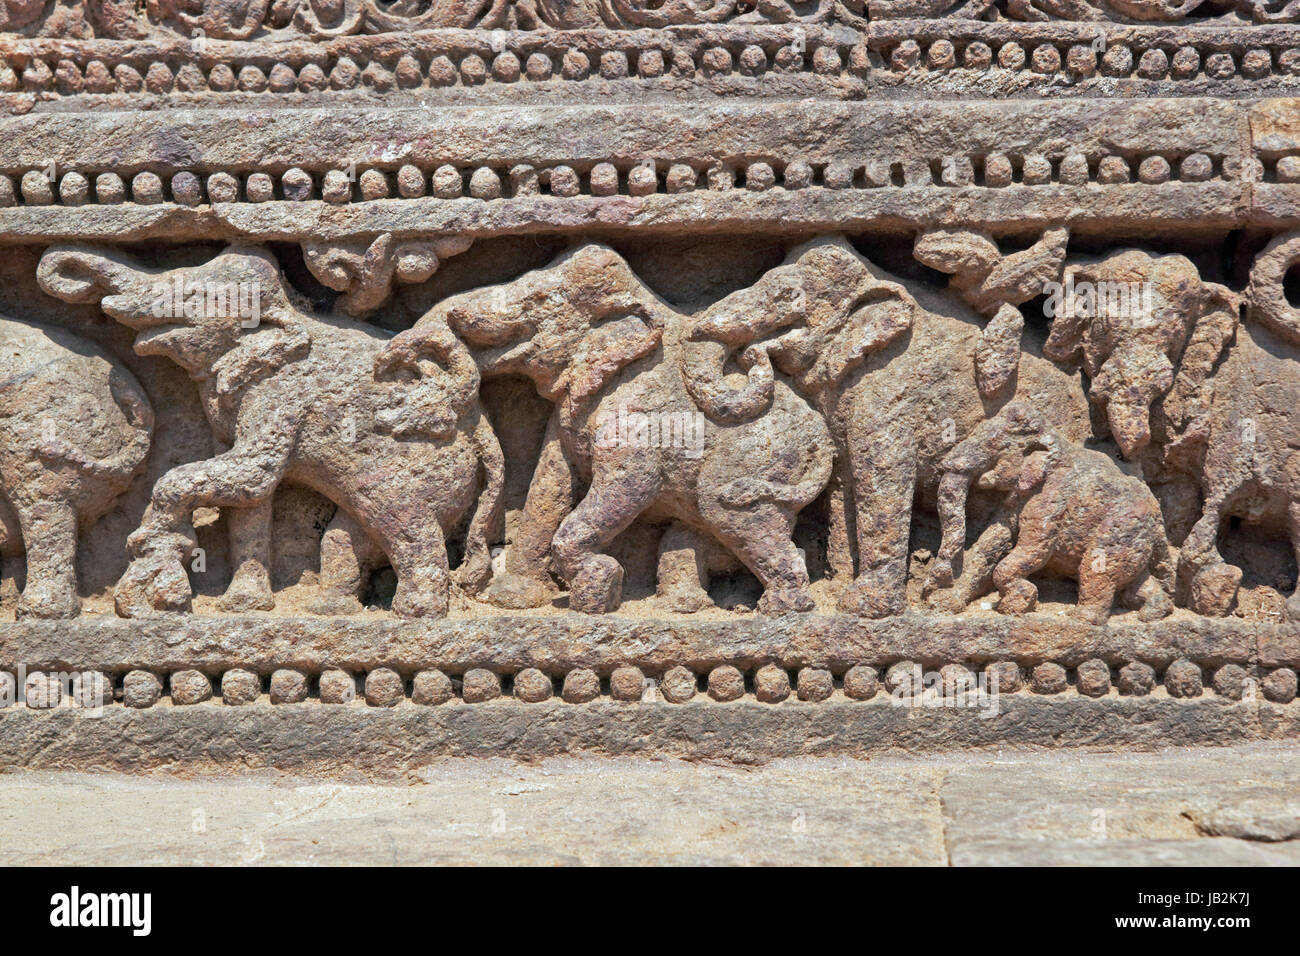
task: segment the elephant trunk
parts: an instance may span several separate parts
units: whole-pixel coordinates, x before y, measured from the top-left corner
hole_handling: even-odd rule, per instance
[[[734,389],[725,383],[724,367],[729,350],[724,345],[714,342],[687,343],[682,369],[686,388],[696,405],[711,419],[726,424],[739,424],[756,418],[770,407],[774,394],[774,375],[769,355],[762,345],[749,346],[741,357],[742,368],[747,366],[745,385]]]
[[[126,294],[136,288],[146,274],[126,261],[120,254],[83,246],[66,245],[51,247],[41,258],[37,272],[38,283],[44,292],[62,300],[75,303],[97,303],[106,296]]]

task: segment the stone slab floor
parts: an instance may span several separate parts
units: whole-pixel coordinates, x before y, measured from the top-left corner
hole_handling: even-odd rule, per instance
[[[756,768],[639,759],[565,758],[528,765],[501,760],[448,759],[399,784],[342,783],[262,774],[193,778],[15,771],[0,774],[0,859],[19,864],[638,864],[642,863],[743,864],[1300,864],[1300,745],[1259,745],[1140,754],[1057,752],[780,761]]]

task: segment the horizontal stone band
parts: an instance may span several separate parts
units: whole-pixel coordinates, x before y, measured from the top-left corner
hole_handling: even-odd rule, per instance
[[[772,662],[788,668],[818,665],[839,673],[856,664],[880,666],[906,660],[927,664],[1013,660],[1029,665],[1050,660],[1068,667],[1096,657],[1114,665],[1140,660],[1161,668],[1182,657],[1209,668],[1229,663],[1300,667],[1300,626],[1231,619],[1189,618],[1098,627],[1052,616],[950,616],[910,614],[875,622],[842,615],[803,615],[730,621],[680,621],[578,616],[498,616],[460,620],[404,621],[391,619],[236,616],[127,620],[87,616],[67,621],[26,621],[0,624],[0,669],[88,669],[114,671],[198,669],[214,673],[237,666],[265,673],[282,666],[317,672],[329,666],[364,671],[383,666],[407,672],[434,666],[457,674],[474,667],[507,673],[534,666],[554,675],[582,666],[607,674],[619,665],[634,665],[654,674],[679,665],[702,672],[725,663],[748,669]]]

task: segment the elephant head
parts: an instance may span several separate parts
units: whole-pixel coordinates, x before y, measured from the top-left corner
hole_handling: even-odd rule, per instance
[[[1043,353],[1050,359],[1063,364],[1080,359],[1091,381],[1089,397],[1106,415],[1112,436],[1126,458],[1132,458],[1152,443],[1151,410],[1159,404],[1172,431],[1181,436],[1193,431],[1204,412],[1203,386],[1236,332],[1238,297],[1224,286],[1202,281],[1194,263],[1181,255],[1154,256],[1138,250],[1125,250],[1098,260],[1068,265],[1060,288],[1049,298],[1048,309],[1056,314]]]
[[[424,356],[447,348],[451,339],[461,340],[474,350],[478,368],[485,374],[522,374],[533,381],[539,394],[571,414],[593,397],[622,367],[658,349],[669,307],[644,286],[618,254],[603,245],[589,244],[569,252],[550,265],[505,284],[475,290],[445,299],[422,317],[413,328],[397,335],[376,360],[380,373],[399,367],[414,368]]]
[[[1042,483],[1061,458],[1060,439],[1052,433],[1043,417],[1025,403],[1017,401],[1008,404],[993,417],[982,422],[964,439],[955,445],[942,461],[938,503],[942,540],[926,584],[927,591],[951,587],[953,583],[953,562],[961,553],[966,538],[966,504],[970,487],[1016,495],[1027,494]]]
[[[959,474],[982,490],[1012,491],[1025,490],[1042,481],[1037,469],[1027,472],[1026,463],[1036,452],[1045,451],[1054,458],[1059,458],[1059,449],[1043,417],[1023,402],[1011,402],[992,418],[982,422],[943,459],[940,469],[946,474]]]
[[[156,355],[172,360],[196,378],[214,377],[218,396],[233,392],[254,377],[305,355],[311,340],[302,315],[291,304],[274,257],[262,248],[232,246],[200,266],[163,270],[144,267],[120,252],[77,246],[55,246],[45,253],[38,268],[38,281],[45,292],[68,302],[98,302],[107,315],[137,332],[133,350],[140,355]]]
[[[467,347],[445,324],[435,322],[422,326],[418,344],[412,352],[401,346],[376,356],[375,371],[376,379],[391,378],[411,383],[394,394],[394,400],[376,415],[377,426],[399,438],[418,438],[449,439],[455,434],[461,417],[477,400],[481,378],[477,365]]]
[[[878,279],[870,265],[841,237],[818,239],[794,249],[783,265],[766,273],[752,286],[724,298],[699,316],[689,334],[684,369],[687,388],[704,411],[730,421],[750,419],[765,409],[772,399],[772,365],[791,377],[805,394],[818,395],[838,384],[854,368],[910,329],[917,304],[901,285]],[[724,382],[725,362],[740,349],[739,366],[748,371],[747,382],[741,389],[728,389]]]

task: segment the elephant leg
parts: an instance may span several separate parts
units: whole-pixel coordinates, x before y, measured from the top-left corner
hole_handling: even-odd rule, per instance
[[[368,572],[386,558],[362,527],[345,510],[339,508],[321,538],[320,557],[320,594],[308,607],[312,613],[331,615],[359,613],[362,609],[360,598],[364,589]]]
[[[1242,570],[1226,563],[1218,549],[1217,540],[1224,514],[1231,501],[1235,488],[1230,491],[1217,489],[1205,502],[1201,516],[1184,542],[1182,554],[1192,571],[1189,605],[1196,613],[1208,616],[1226,616],[1233,605],[1242,576]]]
[[[419,537],[404,538],[390,547],[389,556],[398,579],[391,609],[400,617],[445,617],[449,610],[450,596],[450,571],[444,534],[437,521],[433,519],[421,529],[414,529]]]
[[[361,532],[371,537],[378,549],[387,556],[398,580],[391,609],[401,617],[446,617],[450,601],[450,573],[445,537],[435,509],[425,500],[412,496],[408,490],[393,486],[391,479],[378,474],[374,483],[352,490],[348,499],[353,517]],[[348,545],[356,559],[364,566],[366,554],[357,544],[357,535],[353,534]],[[339,571],[350,576],[354,573],[348,566]]]
[[[762,501],[740,509],[728,507],[715,501],[701,500],[701,511],[713,527],[720,541],[737,555],[762,583],[764,592],[758,603],[760,613],[771,615],[814,610],[814,603],[808,591],[809,579],[804,555],[793,543],[791,536],[795,522],[795,513],[771,501]]]
[[[962,559],[961,571],[951,588],[934,590],[929,597],[930,606],[952,613],[960,613],[971,601],[988,593],[994,587],[992,577],[994,568],[1013,549],[1014,539],[1010,515],[1000,510]]]
[[[700,535],[685,526],[673,523],[660,538],[658,549],[657,597],[671,610],[683,613],[692,613],[713,605],[707,592],[708,577],[705,553],[706,543]]]
[[[1085,622],[1097,625],[1103,625],[1110,615],[1118,588],[1117,583],[1128,581],[1133,569],[1122,567],[1126,555],[1116,548],[1098,544],[1086,551],[1078,572],[1078,599],[1075,615]]]
[[[1152,538],[1159,520],[1154,514],[1144,520],[1121,500],[1112,503],[1113,515],[1101,524],[1089,548],[1085,550],[1078,572],[1079,592],[1077,616],[1093,624],[1104,624],[1111,612],[1117,593],[1148,572],[1154,547]]]
[[[115,602],[119,615],[136,618],[162,611],[189,610],[191,594],[188,578],[183,562],[194,541],[191,519],[195,507],[206,506],[228,509],[245,509],[267,505],[286,469],[295,438],[295,429],[288,424],[267,424],[240,422],[241,434],[232,448],[210,459],[177,466],[162,476],[154,486],[152,501],[139,528],[127,539],[132,561],[116,587]],[[240,548],[236,548],[236,559],[241,558]]]
[[[485,601],[500,607],[513,608],[537,607],[549,603],[556,592],[550,576],[552,542],[562,522],[572,509],[577,479],[563,449],[557,414],[552,416],[548,423],[539,458],[530,483],[524,507],[504,556],[504,573],[494,575],[483,595]]]
[[[570,586],[570,609],[587,613],[601,613],[617,609],[621,599],[623,569],[614,557],[597,552],[631,524],[659,493],[660,481],[657,471],[647,467],[645,450],[618,449],[613,460],[593,463],[593,479],[587,495],[561,524],[553,543],[553,554],[563,576]]]
[[[1168,544],[1162,517],[1158,513],[1151,515],[1141,533],[1130,538],[1127,547],[1132,556],[1132,570],[1120,592],[1119,599],[1126,608],[1138,610],[1140,621],[1151,622],[1165,618],[1175,610],[1172,591],[1172,570]]]
[[[231,508],[226,511],[232,558],[235,568],[230,584],[218,602],[218,609],[229,612],[274,609],[275,601],[271,588],[269,567],[270,563],[273,507],[269,499],[259,504],[245,508]]]
[[[912,507],[916,481],[917,453],[915,433],[910,423],[896,421],[880,429],[850,427],[848,447],[852,480],[853,512],[858,548],[858,574],[853,584],[840,595],[839,608],[844,612],[872,618],[879,618],[903,613],[906,609],[906,583]]]
[[[1078,585],[1078,602],[1075,614],[1082,620],[1100,626],[1106,622],[1110,614],[1116,593],[1115,581],[1105,573],[1091,570],[1087,561],[1080,567]]]
[[[853,515],[848,507],[852,497],[845,456],[841,448],[836,449],[837,458],[827,490],[828,513],[827,561],[835,579],[851,581],[854,575],[853,537],[854,533]]]
[[[1174,604],[1170,595],[1165,591],[1156,575],[1145,569],[1139,572],[1137,576],[1121,593],[1121,600],[1127,607],[1138,609],[1140,621],[1150,622],[1162,619],[1173,612]]]
[[[998,563],[993,572],[993,581],[1001,596],[998,606],[999,612],[1009,614],[1022,614],[1033,610],[1037,603],[1037,588],[1027,577],[1045,566],[1052,556],[1052,546],[1045,528],[1039,524],[1025,521],[1022,515],[1016,545],[1009,554]]]
[[[77,516],[72,506],[63,499],[15,495],[12,500],[26,546],[27,568],[26,582],[16,609],[16,618],[71,618],[80,614],[80,602],[76,592],[75,562],[77,539]]]

